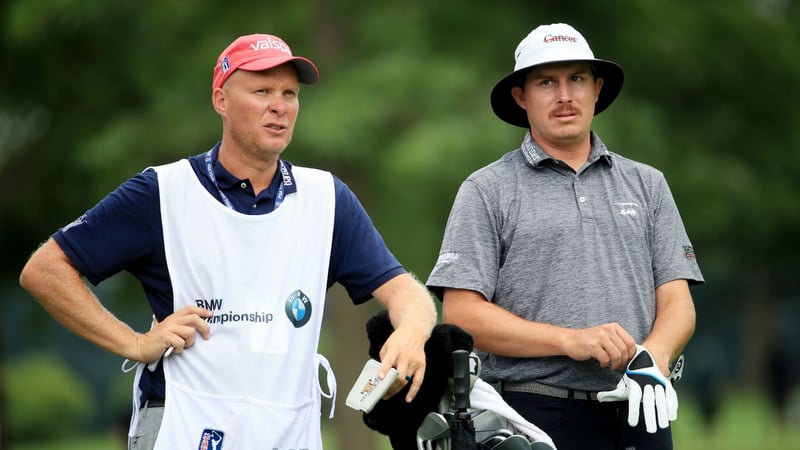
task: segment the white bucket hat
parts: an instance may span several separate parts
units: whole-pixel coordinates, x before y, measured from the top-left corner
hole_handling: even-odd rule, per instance
[[[558,24],[542,25],[536,28],[520,42],[515,51],[515,64],[514,71],[503,78],[496,84],[491,93],[491,101],[492,109],[499,118],[508,123],[525,128],[529,127],[526,111],[518,106],[511,94],[512,87],[521,86],[521,76],[535,66],[557,62],[584,61],[591,63],[594,68],[596,77],[604,80],[602,88],[595,106],[595,116],[606,109],[614,100],[621,90],[624,78],[623,69],[614,62],[595,58],[593,53],[584,37],[570,25],[559,23]]]

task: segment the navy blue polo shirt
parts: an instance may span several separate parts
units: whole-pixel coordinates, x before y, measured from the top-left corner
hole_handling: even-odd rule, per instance
[[[148,168],[126,181],[78,219],[57,231],[53,236],[78,271],[94,286],[121,271],[127,271],[139,280],[155,316],[160,321],[173,312],[173,293],[165,255],[157,176],[154,169]],[[354,303],[359,304],[369,300],[372,292],[388,280],[406,271],[389,250],[365,210],[354,194],[344,182],[334,176],[335,198],[335,212],[332,245],[328,277],[328,288],[338,282],[345,288]],[[274,210],[276,195],[283,182],[282,173],[278,172],[268,188],[256,195],[249,180],[236,178],[217,162],[218,142],[211,151],[216,185],[206,170],[205,152],[188,158],[198,178],[211,195],[222,201],[221,191],[238,212],[248,214],[268,214]],[[142,400],[164,397],[164,379],[163,370],[160,364],[155,372],[145,370],[140,383],[143,392]],[[303,188],[294,181],[291,162],[283,161],[292,183],[284,185],[284,195],[288,196]]]

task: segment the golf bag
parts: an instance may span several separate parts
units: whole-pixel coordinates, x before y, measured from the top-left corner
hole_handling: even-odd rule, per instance
[[[412,450],[421,448],[441,450],[476,450],[555,449],[555,445],[546,433],[523,418],[507,404],[493,387],[479,378],[481,361],[473,352],[473,337],[455,325],[442,323],[435,326],[425,346],[426,363],[425,376],[413,401],[406,402],[405,397],[411,383],[398,393],[363,410],[362,418],[367,427],[387,436],[394,450]],[[379,361],[381,348],[394,330],[387,312],[383,309],[366,322],[370,358]],[[358,379],[354,387],[356,394],[365,395],[374,385]]]
[[[453,375],[448,381],[448,386],[436,411],[428,414],[423,421],[417,433],[417,448],[421,450],[555,450],[555,445],[546,433],[534,425],[526,421],[508,405],[491,385],[480,379],[480,360],[475,353],[468,353],[463,350],[455,350],[453,354]]]

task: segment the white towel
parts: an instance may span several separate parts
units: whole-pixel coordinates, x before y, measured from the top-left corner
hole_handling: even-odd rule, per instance
[[[535,442],[544,442],[551,446],[553,450],[557,450],[554,443],[547,433],[525,419],[509,405],[505,401],[499,393],[489,384],[478,377],[470,394],[470,403],[471,409],[483,409],[491,411],[508,420],[515,430],[511,430],[524,435]]]

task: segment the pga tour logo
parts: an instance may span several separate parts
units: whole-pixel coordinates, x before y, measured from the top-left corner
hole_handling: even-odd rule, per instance
[[[224,432],[218,430],[208,429],[204,429],[202,433],[200,442],[198,450],[222,450],[222,445],[224,436]]]

